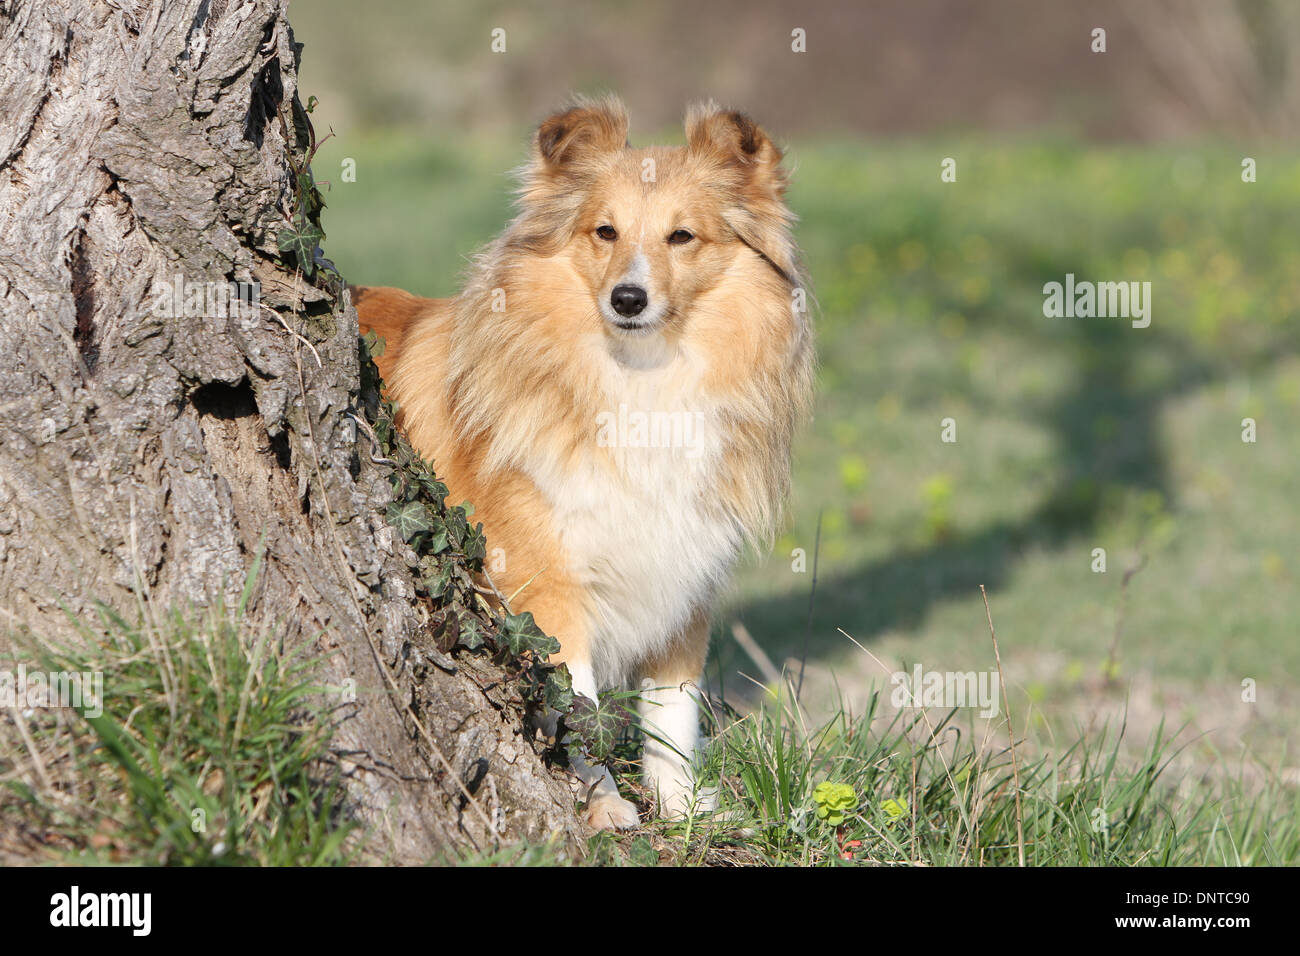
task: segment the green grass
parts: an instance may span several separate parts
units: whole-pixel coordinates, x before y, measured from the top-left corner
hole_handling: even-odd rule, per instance
[[[710,747],[702,782],[721,791],[717,813],[629,834],[601,834],[591,842],[589,863],[635,865],[921,865],[930,866],[1017,865],[1022,843],[1027,866],[1189,866],[1294,865],[1300,861],[1300,793],[1274,780],[1250,791],[1233,779],[1211,787],[1174,769],[1178,750],[1162,727],[1140,745],[1136,761],[1125,756],[1126,726],[1102,727],[1051,749],[1017,747],[1022,803],[1017,809],[1010,751],[1003,742],[972,724],[961,725],[957,711],[913,711],[887,716],[872,693],[866,712],[854,715],[842,709],[824,723],[812,724],[784,693],[749,714],[727,721]],[[845,786],[853,794],[842,820],[818,813],[818,784]]]
[[[992,665],[979,586],[986,585],[999,627],[1012,711],[1022,715],[1027,760],[1047,762],[1030,778],[1038,790],[1066,779],[1059,761],[1116,759],[1116,774],[1139,774],[1161,724],[1176,728],[1176,774],[1202,778],[1227,820],[1270,787],[1266,805],[1294,810],[1296,772],[1285,742],[1300,716],[1299,674],[1300,512],[1294,505],[1295,462],[1300,459],[1300,286],[1294,279],[1300,249],[1300,155],[1220,143],[1105,148],[1070,141],[955,138],[915,142],[798,142],[789,144],[796,177],[789,195],[816,295],[820,370],[816,418],[797,443],[792,525],[773,550],[748,562],[719,617],[710,682],[736,700],[761,697],[737,672],[758,672],[729,637],[731,620],[742,621],[779,667],[807,657],[808,681],[802,700],[812,721],[834,720],[841,703],[864,712],[883,671],[919,662],[929,670],[982,670]],[[375,135],[325,144],[315,174],[335,181],[343,156],[357,160],[357,179],[328,192],[326,250],[350,282],[399,285],[427,295],[455,294],[467,256],[498,232],[509,214],[510,169],[522,160],[527,129],[515,141]],[[1084,280],[1152,282],[1152,326],[1136,330],[1122,319],[1045,319],[1042,286],[1069,272]],[[1224,861],[1227,829],[1201,831],[1202,842],[1179,851],[1181,860]],[[1091,846],[1075,860],[1139,860],[1126,841],[1110,857]],[[965,837],[970,860],[1005,837]],[[1258,160],[1259,182],[1240,182],[1241,155]],[[1129,731],[1102,746],[1093,736],[1123,720]],[[940,159],[958,159],[957,183],[940,182]],[[939,441],[946,417],[957,420],[957,443]],[[1258,421],[1258,442],[1240,440],[1245,417]],[[814,550],[819,580],[810,624],[808,610]],[[1092,571],[1096,548],[1106,551],[1106,573]],[[855,649],[841,629],[870,650],[880,664]],[[1256,682],[1257,699],[1243,699],[1243,681]],[[1038,844],[1042,861],[1067,858]],[[807,554],[803,572],[794,570],[796,548]],[[1148,821],[1143,840],[1163,833]]]
[[[1008,745],[1004,717],[985,723],[959,708],[891,709],[884,704],[889,692],[871,687],[865,711],[855,711],[842,701],[819,723],[795,702],[793,676],[747,713],[710,706],[711,740],[701,762],[700,786],[717,794],[715,809],[678,821],[649,820],[633,832],[596,834],[588,842],[583,866],[1019,866],[1043,867],[1078,866],[1293,866],[1300,863],[1300,791],[1257,762],[1209,781],[1183,760],[1186,749],[1161,721],[1149,736],[1136,740],[1125,720],[1077,729],[1073,735],[1048,740],[1018,731],[1015,753]],[[461,866],[573,865],[556,846],[517,844],[461,859]],[[614,758],[624,795],[648,811],[649,793],[638,778],[639,733],[633,728],[622,738]],[[839,789],[839,802],[827,800],[826,787]]]
[[[80,641],[61,650],[29,637],[21,640],[31,651],[28,669],[104,674],[101,707],[81,707],[67,718],[64,711],[35,712],[21,721],[24,740],[11,740],[0,760],[0,824],[16,843],[5,848],[31,861],[148,865],[331,865],[348,861],[347,835],[352,831],[328,762],[330,720],[313,705],[309,663],[278,648],[275,629],[248,625],[240,608],[154,615],[142,604],[139,618],[130,621],[104,607],[96,620],[73,620]]]

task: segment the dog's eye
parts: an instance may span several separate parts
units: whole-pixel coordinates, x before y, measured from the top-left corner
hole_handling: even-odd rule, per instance
[[[595,230],[597,236],[603,240],[608,241],[613,241],[617,239],[618,235],[616,230],[611,226],[606,224],[599,227]]]
[[[694,235],[690,232],[684,229],[679,229],[671,233],[667,240],[671,244],[684,244],[694,240]]]

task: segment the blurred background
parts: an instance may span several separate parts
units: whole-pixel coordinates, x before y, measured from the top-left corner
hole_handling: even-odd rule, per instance
[[[1300,779],[1285,744],[1300,720],[1300,467],[1300,4],[1284,2],[852,2],[457,3],[422,0],[292,0],[291,17],[303,51],[301,96],[318,98],[316,178],[328,182],[325,251],[351,283],[398,285],[428,296],[455,294],[469,255],[498,232],[510,214],[511,170],[522,162],[533,127],[573,92],[618,92],[630,108],[633,143],[680,142],[684,104],[707,95],[751,113],[786,147],[795,178],[789,197],[815,290],[821,364],[816,418],[798,443],[792,524],[772,552],[751,557],[716,620],[711,682],[732,701],[752,703],[766,666],[805,671],[804,704],[861,704],[895,667],[987,671],[993,660],[979,584],[987,587],[1017,722],[1046,742],[1065,729],[1125,720],[1138,744],[1163,720],[1186,729],[1184,757],[1210,768],[1255,761]],[[1086,280],[1151,282],[1151,327],[1134,330],[1126,319],[1045,319],[1042,286],[1069,273]],[[939,441],[944,418],[956,420],[957,442]],[[956,182],[941,182],[941,160],[956,159]],[[1242,442],[1243,418],[1255,419],[1258,441]],[[1243,182],[1243,159],[1254,159],[1257,182]],[[1105,52],[1093,52],[1095,28],[1105,29]],[[806,52],[792,51],[794,30],[804,30]],[[1242,700],[1246,680],[1257,681],[1257,700]],[[738,623],[759,650],[733,638]]]

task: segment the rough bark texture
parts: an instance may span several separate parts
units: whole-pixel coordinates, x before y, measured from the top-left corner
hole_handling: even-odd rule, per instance
[[[267,557],[253,604],[255,618],[287,630],[286,642],[316,642],[326,683],[357,682],[357,702],[341,708],[335,748],[346,758],[352,802],[371,827],[370,858],[416,863],[456,847],[559,834],[571,842],[581,836],[567,783],[546,770],[488,664],[444,657],[423,634],[424,614],[415,599],[409,552],[384,519],[390,484],[344,413],[358,405],[358,321],[345,296],[308,284],[285,265],[275,242],[293,207],[294,179],[289,160],[297,53],[282,0],[0,0],[0,314],[5,345],[0,361],[0,618],[51,636],[66,627],[59,603],[84,613],[95,598],[129,610],[140,587],[164,607],[236,597],[263,537]],[[179,277],[188,283],[258,281],[265,308],[255,317],[160,318],[157,294]]]

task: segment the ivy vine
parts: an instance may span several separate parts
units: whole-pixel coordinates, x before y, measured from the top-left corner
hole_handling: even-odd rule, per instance
[[[368,418],[377,460],[392,465],[389,477],[393,498],[387,509],[386,519],[416,556],[417,594],[435,604],[431,630],[438,649],[443,653],[466,652],[486,654],[506,670],[507,678],[515,683],[526,706],[554,710],[563,717],[557,744],[571,758],[580,752],[588,761],[604,762],[610,757],[623,729],[631,722],[630,712],[614,698],[599,703],[576,693],[566,665],[549,663],[548,657],[560,650],[560,642],[540,629],[530,612],[511,613],[492,589],[484,589],[484,563],[487,553],[482,523],[471,524],[472,508],[447,503],[448,489],[395,425],[396,405],[381,394],[381,382],[374,360],[383,354],[384,343],[370,331],[361,340],[362,395],[372,397]]]

